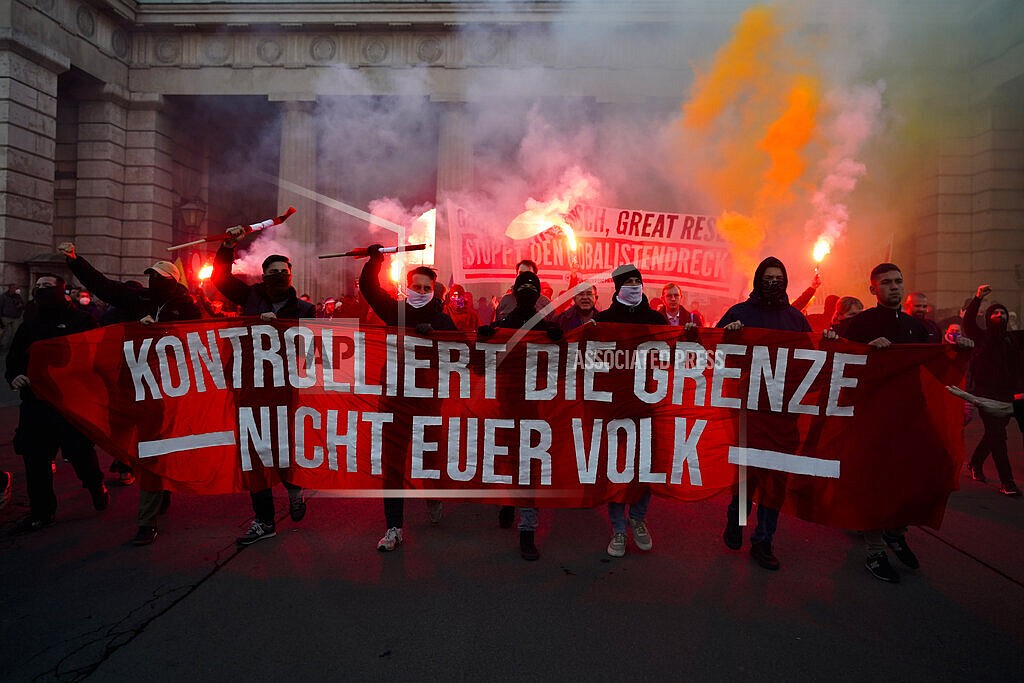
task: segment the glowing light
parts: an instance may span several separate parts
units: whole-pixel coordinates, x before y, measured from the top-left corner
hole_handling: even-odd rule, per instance
[[[563,222],[560,227],[562,232],[566,238],[570,251],[575,253],[577,250],[577,241],[573,230],[568,224]]]
[[[199,280],[203,281],[207,280],[212,276],[213,268],[212,264],[206,264],[199,269],[198,276]]]
[[[831,243],[825,236],[818,239],[813,248],[813,258],[816,263],[821,263],[825,256],[829,254],[831,250]]]
[[[392,282],[397,283],[401,280],[405,265],[404,258],[399,258],[397,254],[391,261],[389,275]]]

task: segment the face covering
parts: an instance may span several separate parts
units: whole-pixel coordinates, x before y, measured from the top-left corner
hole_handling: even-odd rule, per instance
[[[423,307],[434,298],[432,292],[420,293],[407,288],[406,291],[406,302],[414,308],[418,309]]]
[[[156,296],[158,300],[164,300],[168,299],[175,289],[177,284],[175,280],[158,275],[150,274],[149,279],[149,288]]]
[[[36,288],[34,294],[34,298],[40,308],[45,309],[53,309],[64,305],[66,301],[63,290],[57,287],[47,287],[45,288]]]
[[[786,299],[786,290],[784,281],[773,280],[771,281],[762,281],[760,289],[760,293],[763,300],[768,304],[772,306],[777,306],[782,304]]]
[[[456,309],[463,309],[465,306],[465,300],[461,297],[452,297],[452,301]]]
[[[524,309],[531,310],[535,309],[538,300],[540,295],[538,291],[532,288],[524,287],[514,293],[516,301],[518,307]]]
[[[273,296],[277,296],[285,293],[291,287],[292,281],[291,274],[284,272],[263,274],[263,281],[269,293]]]
[[[623,285],[620,289],[616,297],[620,302],[627,306],[635,306],[641,303],[643,296],[643,289],[642,285]]]

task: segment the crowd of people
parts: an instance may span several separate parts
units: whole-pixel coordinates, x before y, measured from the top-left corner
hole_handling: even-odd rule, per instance
[[[292,264],[286,255],[271,255],[262,263],[262,280],[250,284],[233,273],[234,248],[246,235],[241,227],[231,229],[216,255],[211,283],[220,295],[217,306],[202,292],[189,292],[176,264],[160,260],[144,271],[147,281],[113,281],[98,271],[67,242],[57,247],[82,287],[71,290],[59,275],[39,274],[27,305],[13,285],[3,296],[4,343],[9,345],[5,378],[22,396],[14,450],[22,456],[31,512],[14,531],[31,532],[53,524],[57,507],[53,489],[53,463],[58,451],[71,463],[98,512],[106,509],[111,501],[93,444],[47,403],[34,395],[27,373],[32,342],[119,322],[157,323],[236,314],[263,319],[344,318],[405,328],[420,334],[449,330],[473,331],[483,340],[499,329],[531,327],[558,341],[566,332],[588,324],[674,325],[690,329],[707,326],[703,315],[682,305],[684,292],[678,284],[666,284],[654,302],[645,295],[643,273],[630,263],[617,267],[610,276],[615,290],[607,305],[602,307],[596,286],[586,282],[557,297],[541,280],[534,261],[517,263],[514,284],[502,298],[477,299],[460,284],[444,288],[433,269],[423,266],[409,269],[401,292],[385,290],[380,280],[385,258],[379,245],[372,245],[358,281],[359,294],[313,303],[292,286]],[[869,290],[876,300],[870,309],[854,296],[828,296],[822,314],[806,315],[804,311],[821,283],[818,278],[793,301],[788,296],[789,278],[783,261],[769,256],[755,269],[749,298],[730,307],[715,325],[728,331],[748,327],[822,334],[826,339],[844,338],[880,349],[904,343],[947,343],[972,354],[966,390],[975,398],[1017,407],[1024,405],[1024,332],[1014,330],[1010,311],[996,302],[978,315],[992,288],[984,284],[965,302],[960,317],[937,324],[931,318],[927,295],[917,291],[905,296],[903,275],[897,264],[881,263],[869,273]],[[974,479],[985,482],[984,463],[991,454],[1005,496],[1020,496],[1008,458],[1006,429],[1014,412],[979,410],[985,433],[967,465]],[[654,542],[647,521],[652,496],[646,491],[629,504],[608,503],[610,538],[605,552],[612,557],[624,557],[630,538],[636,550],[651,551]],[[865,566],[877,579],[898,583],[900,575],[888,560],[889,550],[911,571],[920,565],[907,542],[905,526],[881,530],[862,530],[866,548]],[[167,511],[171,496],[154,476],[117,462],[121,484],[139,483],[139,499],[135,545],[148,545],[158,537],[157,516]],[[773,543],[779,524],[779,510],[759,504],[748,554],[768,571],[781,568]],[[276,536],[273,493],[269,486],[251,485],[252,524],[236,543],[247,545]],[[383,498],[385,532],[375,546],[384,553],[396,550],[404,541],[404,497]],[[384,487],[401,488],[409,443],[387,439],[382,457]],[[524,560],[538,560],[536,507],[518,508],[519,550]],[[738,490],[728,505],[722,538],[726,546],[737,551],[743,543]],[[307,513],[304,489],[285,481],[291,519],[299,523]],[[444,511],[440,500],[427,500],[428,519],[440,523]],[[511,528],[516,510],[505,505],[497,512],[500,527]],[[1,501],[10,499],[12,473],[0,473]],[[395,409],[396,431],[401,432],[409,411]],[[745,480],[756,491],[762,484],[754,467]],[[752,510],[752,497],[745,495],[748,515]]]

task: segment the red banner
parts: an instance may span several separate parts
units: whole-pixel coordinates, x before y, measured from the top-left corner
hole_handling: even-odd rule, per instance
[[[487,341],[459,333],[407,334],[399,330],[305,321],[295,324],[236,319],[150,326],[127,324],[40,342],[32,347],[29,376],[38,395],[52,403],[108,452],[160,479],[167,489],[206,493],[260,489],[283,478],[308,488],[347,490],[352,495],[424,495],[554,507],[588,507],[611,500],[629,500],[648,487],[658,494],[684,500],[706,499],[746,478],[756,499],[811,521],[853,529],[889,528],[901,524],[940,524],[948,493],[956,489],[963,454],[961,402],[943,389],[962,381],[965,356],[941,345],[899,346],[879,351],[845,341],[823,341],[807,334],[748,329],[734,332],[703,328],[692,340],[679,328],[604,324],[581,327],[556,344],[540,333],[503,330]]]
[[[633,263],[642,271],[645,284],[659,286],[672,282],[680,285],[692,295],[732,296],[734,284],[732,261],[728,244],[716,233],[714,216],[577,205],[566,215],[566,221],[573,229],[578,242],[577,252],[570,252],[568,240],[555,228],[529,239],[516,240],[505,237],[497,238],[481,227],[470,213],[451,202],[446,207],[453,260],[453,280],[468,286],[475,282],[508,285],[518,262],[523,259],[535,260],[544,279],[553,282],[569,280],[572,258],[577,260],[581,279],[606,274],[620,264]]]

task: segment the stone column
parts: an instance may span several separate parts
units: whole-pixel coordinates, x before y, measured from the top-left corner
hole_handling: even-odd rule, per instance
[[[70,63],[66,57],[24,36],[15,37],[8,33],[0,37],[0,284],[12,282],[27,286],[30,276],[28,260],[53,253],[54,181],[58,74],[68,69]]]
[[[312,297],[323,292],[335,292],[334,283],[321,282],[317,291],[318,253],[317,227],[318,221],[318,202],[310,194],[317,192],[317,134],[314,115],[315,103],[313,96],[306,98],[281,98],[282,118],[280,145],[279,178],[282,182],[278,191],[278,209],[281,213],[289,206],[294,206],[298,212],[287,222],[287,235],[301,248],[289,255],[293,265],[293,284],[298,294],[309,293]],[[271,95],[271,100],[278,99]]]
[[[441,273],[452,273],[454,253],[451,243],[451,234],[448,229],[446,211],[446,199],[456,193],[468,191],[474,187],[474,167],[472,137],[470,133],[472,122],[465,102],[451,101],[442,103],[442,110],[439,129],[438,161],[436,200],[438,204],[438,218],[435,239],[435,263]]]
[[[165,250],[171,243],[173,223],[173,203],[172,124],[165,110],[165,99],[159,95],[132,93],[130,100],[126,128],[122,275],[127,278],[137,279],[156,260],[173,260],[173,254]]]
[[[77,127],[74,240],[77,247],[101,272],[117,277],[124,274],[122,267],[122,223],[124,215],[125,142],[127,119],[128,94],[119,88],[108,84],[78,91],[74,94],[79,103]]]

